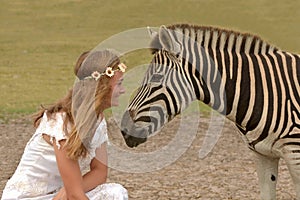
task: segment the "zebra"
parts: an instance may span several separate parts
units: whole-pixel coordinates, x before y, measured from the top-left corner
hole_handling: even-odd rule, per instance
[[[203,102],[226,117],[235,124],[240,133],[245,139],[248,146],[257,157],[257,174],[259,178],[260,195],[262,199],[276,199],[276,186],[278,174],[278,167],[279,159],[284,159],[287,165],[296,189],[297,199],[300,199],[300,80],[300,56],[282,50],[262,40],[259,36],[215,27],[186,24],[175,24],[159,27],[158,33],[149,29],[153,58],[148,68],[140,88],[131,100],[122,117],[121,126],[121,132],[128,147],[134,147],[146,141],[148,136],[158,131],[167,123],[189,106],[192,102],[198,100]]]

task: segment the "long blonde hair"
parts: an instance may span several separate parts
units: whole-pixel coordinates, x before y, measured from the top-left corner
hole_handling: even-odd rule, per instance
[[[83,52],[79,57],[74,68],[74,73],[78,79],[75,83],[72,89],[68,92],[66,96],[47,108],[43,107],[34,115],[34,125],[36,128],[39,124],[43,114],[47,109],[47,116],[50,117],[55,113],[60,112],[65,112],[66,114],[64,125],[64,130],[67,134],[68,138],[64,146],[67,152],[68,157],[72,159],[77,159],[80,157],[84,157],[87,155],[91,140],[100,121],[99,116],[104,109],[103,104],[108,95],[112,89],[109,83],[111,78],[105,75],[104,75],[97,81],[93,79],[86,79],[86,77],[91,76],[92,73],[96,71],[100,73],[104,72],[107,67],[111,67],[115,70],[120,62],[119,57],[111,51],[107,50],[103,50],[101,51]],[[72,124],[72,129],[68,132],[67,128],[68,124]]]

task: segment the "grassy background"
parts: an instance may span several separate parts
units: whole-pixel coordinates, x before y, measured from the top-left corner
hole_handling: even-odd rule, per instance
[[[257,34],[271,43],[285,50],[296,53],[300,53],[300,28],[299,24],[300,14],[299,10],[300,1],[290,0],[283,1],[279,0],[242,0],[238,1],[232,0],[224,1],[218,0],[128,0],[124,1],[112,0],[107,1],[101,0],[53,0],[49,1],[41,0],[0,0],[0,79],[1,83],[0,114],[2,118],[8,114],[27,114],[36,110],[40,104],[49,104],[63,96],[72,85],[74,80],[73,67],[81,52],[93,48],[102,41],[111,36],[130,29],[151,26],[155,27],[174,23],[183,22],[204,25],[220,26],[229,29]],[[141,61],[148,62],[149,57],[131,56],[127,61],[129,66]]]

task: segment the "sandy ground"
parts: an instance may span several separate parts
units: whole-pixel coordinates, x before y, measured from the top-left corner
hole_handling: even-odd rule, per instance
[[[201,118],[199,127],[195,137],[182,155],[172,163],[167,164],[164,168],[148,172],[134,173],[136,163],[120,159],[121,164],[126,162],[124,167],[118,166],[115,162],[110,172],[108,181],[122,183],[128,190],[130,199],[195,199],[209,199],[218,200],[233,199],[237,200],[244,199],[259,199],[259,191],[257,181],[257,177],[252,153],[246,146],[239,135],[236,129],[230,122],[226,122],[223,128],[222,134],[217,144],[211,153],[205,159],[199,159],[199,153],[205,133],[209,126],[209,119],[205,118]],[[1,194],[6,182],[13,173],[19,161],[26,143],[31,136],[34,130],[30,122],[27,118],[22,117],[6,122],[0,122],[0,158],[1,162],[0,173],[0,188]],[[122,149],[127,152],[140,154],[154,151],[155,150],[161,151],[175,136],[176,128],[180,121],[179,119],[175,119],[167,126],[163,130],[160,134],[150,138],[148,142],[133,150],[126,148],[114,120],[108,119],[108,123],[111,145]],[[295,192],[286,165],[280,161],[279,178],[277,189],[277,199],[284,200],[288,200],[295,199]],[[147,161],[150,168],[167,157],[163,156]],[[174,153],[181,147],[175,146]],[[193,124],[193,117],[189,119]],[[168,158],[175,155],[167,155]],[[132,163],[132,169],[129,168]]]

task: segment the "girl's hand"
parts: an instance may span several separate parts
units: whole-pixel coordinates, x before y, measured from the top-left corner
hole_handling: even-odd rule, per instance
[[[54,200],[67,200],[67,196],[64,188],[61,188],[57,194],[53,199]]]

